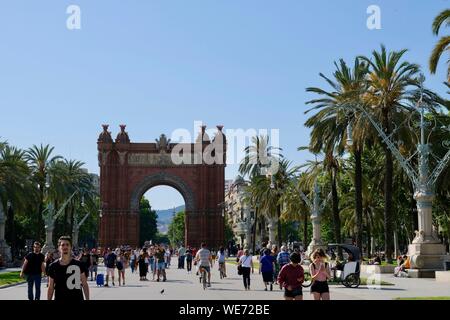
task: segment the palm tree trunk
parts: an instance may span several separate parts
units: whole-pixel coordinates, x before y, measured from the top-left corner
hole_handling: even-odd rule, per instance
[[[363,218],[362,195],[362,151],[360,148],[356,147],[354,151],[355,165],[355,174],[354,179],[355,179],[354,183],[355,187],[355,203],[356,225],[357,229],[356,234],[356,244],[359,248],[362,254],[363,246],[362,242],[363,226]]]
[[[390,150],[387,145],[384,143],[382,143],[385,155],[385,168],[384,191],[384,198],[385,202],[384,211],[384,225],[385,251],[385,255],[387,263],[392,263],[393,243],[393,238],[392,238],[394,227],[393,228],[392,205],[393,174],[393,163],[392,154]],[[391,132],[391,126],[389,118],[389,112],[387,108],[383,108],[383,124],[385,131],[386,135],[390,136]]]
[[[332,200],[333,222],[334,226],[333,230],[336,243],[340,243],[342,242],[341,235],[341,225],[339,209],[339,200],[337,190],[337,172],[336,168],[333,168],[330,172],[332,195]],[[342,250],[341,247],[338,247],[338,256],[339,260],[343,260]]]
[[[8,235],[7,239],[9,240],[11,247],[11,251],[13,258],[17,256],[17,251],[16,253],[17,247],[17,240],[15,228],[14,214],[14,210],[13,207],[9,207],[8,209],[7,207],[7,214],[6,227],[10,227],[8,228],[9,230],[5,233]]]
[[[367,253],[368,257],[371,257],[372,247],[372,230],[370,218],[368,209],[366,208],[367,209],[363,209],[364,216],[367,233]]]
[[[252,254],[255,254],[256,252],[256,235],[257,231],[258,217],[258,209],[259,208],[255,207],[255,213],[253,229],[253,239]]]
[[[37,242],[38,241],[43,241],[45,238],[45,225],[42,213],[44,209],[44,182],[41,182],[39,185],[40,200],[39,203],[37,215],[37,224],[35,232]]]
[[[280,248],[282,244],[282,229],[280,217],[281,217],[281,206],[279,203],[277,206],[277,234],[278,248]]]

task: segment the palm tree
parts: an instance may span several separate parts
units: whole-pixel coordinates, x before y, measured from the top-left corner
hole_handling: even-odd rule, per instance
[[[281,200],[283,204],[282,208],[281,219],[284,221],[303,221],[303,244],[306,249],[308,242],[308,221],[309,209],[304,202],[300,196],[299,190],[301,186],[299,182],[300,180],[300,176],[294,176],[291,180],[289,184],[286,188]],[[301,190],[306,194],[310,192],[302,188]]]
[[[435,46],[430,57],[429,62],[429,67],[432,74],[436,73],[437,66],[441,56],[445,51],[450,51],[450,36],[442,36],[439,40]],[[444,22],[446,26],[450,26],[450,9],[446,9],[440,13],[435,18],[433,22],[432,27],[433,34],[437,36],[439,33],[440,28]],[[447,82],[450,82],[450,60],[447,60],[448,67],[447,72]]]
[[[268,136],[254,136],[252,139],[252,144],[244,149],[245,155],[240,163],[239,170],[240,174],[244,176],[249,176],[250,182],[247,200],[250,205],[255,208],[255,224],[253,230],[253,252],[255,252],[256,244],[256,228],[259,216],[258,215],[261,209],[262,200],[258,188],[258,180],[262,175],[265,176],[267,170],[271,165],[274,162],[278,163],[278,159],[283,157],[281,153],[280,154],[281,149],[270,145]]]
[[[277,223],[277,242],[280,247],[282,243],[282,233],[280,220],[281,216],[283,200],[283,194],[290,183],[290,181],[297,170],[297,168],[291,168],[291,163],[285,159],[282,159],[279,163],[277,171],[270,176],[270,179],[264,176],[260,176],[254,180],[256,191],[259,199],[261,199],[260,206],[260,210],[264,212],[269,219],[274,219]]]
[[[419,66],[405,61],[401,62],[403,56],[408,50],[393,51],[388,53],[385,47],[382,44],[381,51],[372,51],[372,60],[366,57],[361,57],[361,59],[369,64],[370,68],[369,74],[367,78],[367,90],[363,97],[365,103],[370,106],[375,117],[381,121],[384,132],[388,137],[393,131],[392,124],[394,120],[395,114],[409,109],[405,103],[408,99],[412,99],[414,92],[413,87],[418,85],[416,77],[419,71]],[[382,143],[385,155],[384,199],[385,199],[384,217],[385,233],[385,251],[386,257],[389,263],[392,261],[394,220],[392,210],[393,159],[391,151],[385,143]]]
[[[253,177],[261,175],[265,175],[267,170],[273,163],[277,164],[279,159],[284,157],[280,152],[282,151],[281,148],[275,147],[270,145],[269,141],[269,137],[261,135],[252,137],[252,143],[244,149],[245,154],[244,158],[240,161],[239,171],[243,176],[247,175],[252,178]]]
[[[259,221],[263,217],[257,214],[260,212],[261,208],[262,199],[260,197],[260,193],[257,187],[257,180],[261,176],[253,176],[252,179],[248,183],[245,189],[246,191],[244,197],[244,201],[246,201],[251,208],[254,208],[255,215],[254,218],[255,218],[253,227],[252,231],[253,235],[252,252],[255,253],[256,251],[256,236],[257,228]]]
[[[38,186],[39,192],[39,198],[37,211],[38,221],[39,238],[43,240],[44,222],[42,217],[42,213],[44,209],[44,200],[46,189],[47,175],[50,165],[62,157],[58,156],[52,156],[54,148],[48,145],[44,146],[41,144],[39,147],[35,145],[28,149],[25,156],[32,170],[33,179]]]
[[[5,144],[4,143],[0,149],[0,198],[3,208],[6,208],[7,224],[7,239],[9,239],[13,253],[16,254],[16,242],[17,238],[15,224],[15,214],[21,212],[25,212],[28,206],[34,199],[34,194],[31,182],[29,178],[30,172],[25,159],[23,151]],[[7,205],[8,201],[11,205]]]
[[[63,159],[65,160],[53,161],[48,170],[48,173],[51,178],[51,186],[49,190],[49,201],[55,202],[55,206],[56,208],[58,203],[62,203],[73,194],[75,194],[70,202],[66,207],[64,216],[65,220],[64,229],[64,233],[71,233],[73,229],[74,219],[75,216],[81,209],[82,204],[87,205],[91,207],[95,207],[96,195],[91,179],[87,171],[82,168],[84,163],[79,161]]]
[[[335,153],[342,155],[345,150],[347,141],[353,141],[350,151],[354,154],[356,173],[354,177],[355,193],[355,214],[357,227],[356,238],[357,246],[362,250],[363,217],[362,202],[362,174],[361,157],[365,141],[369,136],[373,135],[372,130],[366,119],[358,112],[347,112],[343,107],[347,104],[360,104],[361,94],[365,86],[365,79],[368,71],[367,64],[356,58],[353,69],[349,67],[344,60],[340,58],[339,63],[334,63],[336,68],[332,80],[321,73],[320,76],[331,86],[332,92],[316,87],[310,87],[305,90],[320,95],[319,99],[308,100],[307,104],[314,104],[313,108],[306,111],[305,113],[315,110],[320,110],[305,122],[306,127],[313,127],[309,148],[312,153],[324,152],[326,156],[324,166],[329,173],[332,185],[334,230],[336,241],[340,242],[339,205],[336,184],[339,168]],[[347,128],[354,128],[348,131]]]
[[[340,166],[341,168],[341,161],[339,157],[333,155],[331,149],[325,156],[323,161],[308,161],[303,165],[299,166],[299,168],[306,168],[300,184],[306,186],[308,190],[313,190],[313,186],[315,182],[323,173],[327,173],[331,191],[332,199],[332,203],[333,229],[334,239],[336,243],[342,243],[341,230],[341,222],[339,204],[338,185]],[[342,252],[339,248],[339,256],[341,259]]]

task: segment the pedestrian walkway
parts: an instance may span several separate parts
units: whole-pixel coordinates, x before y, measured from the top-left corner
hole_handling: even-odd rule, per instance
[[[251,278],[251,291],[245,291],[243,286],[242,277],[237,274],[236,265],[227,264],[227,278],[220,279],[217,262],[212,271],[211,287],[203,290],[198,278],[195,274],[195,267],[192,274],[187,274],[186,270],[177,269],[176,258],[173,258],[171,268],[167,270],[167,282],[154,282],[150,273],[148,277],[149,281],[139,281],[139,273],[132,274],[128,267],[126,274],[126,286],[117,286],[118,282],[116,277],[116,287],[97,287],[95,282],[89,281],[91,297],[94,300],[217,300],[283,300],[283,292],[274,284],[274,291],[264,291],[264,286],[261,275],[257,273],[257,268]],[[396,284],[392,286],[383,286],[378,289],[369,289],[366,285],[355,289],[347,288],[340,285],[330,285],[331,299],[336,300],[388,300],[398,297],[450,296],[450,287],[446,284],[436,283],[434,279],[422,279],[396,278],[390,275],[382,275],[381,280]],[[26,283],[0,290],[0,300],[25,300],[27,296]],[[41,299],[46,299],[46,282],[43,281]],[[304,300],[312,300],[308,287],[304,291]],[[99,267],[99,272],[105,273],[105,267]]]

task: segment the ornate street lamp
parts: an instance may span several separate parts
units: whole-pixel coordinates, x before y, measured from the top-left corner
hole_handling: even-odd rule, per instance
[[[75,213],[74,218],[74,220],[72,232],[72,240],[74,248],[75,249],[79,248],[78,247],[78,242],[79,230],[82,225],[86,220],[90,214],[90,211],[88,211],[86,215],[82,218],[80,222],[78,222],[78,215],[79,214]],[[84,196],[83,194],[81,201],[81,207],[83,208],[85,207]]]
[[[417,104],[417,108],[420,115],[420,137],[416,152],[407,159],[400,152],[392,138],[397,129],[388,137],[381,126],[375,121],[371,115],[362,105],[356,104],[342,104],[343,108],[352,110],[353,113],[361,112],[371,123],[406,173],[413,185],[414,189],[414,198],[417,202],[418,220],[419,229],[413,241],[408,247],[408,254],[411,258],[411,267],[418,270],[416,273],[418,277],[427,276],[437,270],[442,270],[444,267],[444,262],[450,258],[445,255],[445,246],[441,244],[432,226],[432,202],[435,196],[435,188],[436,182],[439,176],[446,167],[450,160],[450,150],[448,150],[444,157],[440,158],[434,155],[432,156],[437,159],[437,164],[435,168],[430,170],[429,156],[432,155],[429,141],[432,131],[437,128],[437,121],[427,137],[425,130],[429,124],[425,120],[425,107],[423,104],[423,83],[425,79],[422,74],[419,79],[421,90],[421,96]],[[417,155],[418,159],[418,170],[415,169],[412,164],[413,157]],[[443,147],[450,149],[450,139],[442,142]],[[441,128],[450,133],[450,128],[442,127]],[[351,138],[347,137],[347,141],[351,141]],[[408,125],[413,130],[411,124]]]
[[[50,200],[48,203],[46,209],[44,209],[43,214],[45,221],[46,241],[44,246],[42,250],[43,253],[46,253],[50,251],[54,251],[55,249],[53,242],[53,236],[54,224],[57,219],[63,214],[65,209],[68,204],[76,194],[79,191],[77,190],[62,204],[58,211],[56,211],[52,202]]]
[[[331,197],[331,191],[328,195],[328,197],[321,202],[320,195],[320,189],[316,178],[314,183],[313,194],[313,202],[311,203],[310,199],[305,195],[301,189],[299,189],[299,193],[301,197],[306,204],[310,211],[311,216],[310,217],[312,225],[313,231],[313,236],[311,241],[308,246],[306,254],[308,256],[315,250],[319,248],[326,249],[326,245],[322,242],[321,236],[320,215],[325,207],[326,203]]]

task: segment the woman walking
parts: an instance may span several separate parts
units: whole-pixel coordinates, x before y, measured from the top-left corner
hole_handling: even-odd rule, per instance
[[[147,280],[146,277],[148,271],[147,266],[147,265],[145,262],[146,257],[143,251],[141,251],[141,252],[138,259],[138,265],[139,269],[140,281],[144,281]]]
[[[165,260],[166,251],[162,245],[160,245],[159,249],[156,250],[155,255],[156,262],[157,266],[157,280],[155,281],[159,282],[160,281],[160,277],[162,274],[164,283],[166,281]]]
[[[273,256],[271,255],[271,251],[267,248],[263,256],[260,261],[260,267],[261,265],[260,271],[261,271],[265,287],[265,291],[268,291],[267,286],[270,285],[270,291],[274,290],[273,289],[274,275],[275,264],[275,260]]]
[[[131,272],[134,273],[137,258],[134,251],[132,250],[131,249],[130,256],[130,262]]]
[[[225,255],[225,251],[224,247],[220,247],[219,251],[218,252],[218,257],[217,255],[219,266],[219,272],[222,272],[223,277],[226,277],[226,270]]]
[[[242,271],[243,281],[245,289],[246,290],[250,290],[250,270],[252,273],[254,272],[252,255],[250,255],[249,250],[245,248],[244,253],[241,257],[240,257],[238,266],[240,266]]]
[[[273,281],[275,284],[279,284],[277,282],[278,274],[280,270],[280,266],[277,260],[278,253],[279,253],[277,245],[272,245],[272,251],[271,253],[274,259],[274,268]]]
[[[309,265],[311,277],[313,282],[311,289],[311,294],[313,294],[315,300],[330,300],[329,288],[327,280],[331,278],[331,273],[329,265],[326,261],[326,255],[323,249],[316,249],[311,256],[313,262]]]
[[[122,284],[125,285],[125,278],[126,260],[124,255],[122,251],[120,251],[118,255],[116,264],[118,272],[118,276],[119,286],[121,285],[121,281],[122,279]]]
[[[154,281],[155,280],[156,270],[155,250],[156,249],[152,246],[151,246],[148,253],[149,256],[148,259],[150,267],[150,271],[152,274],[152,281]]]

